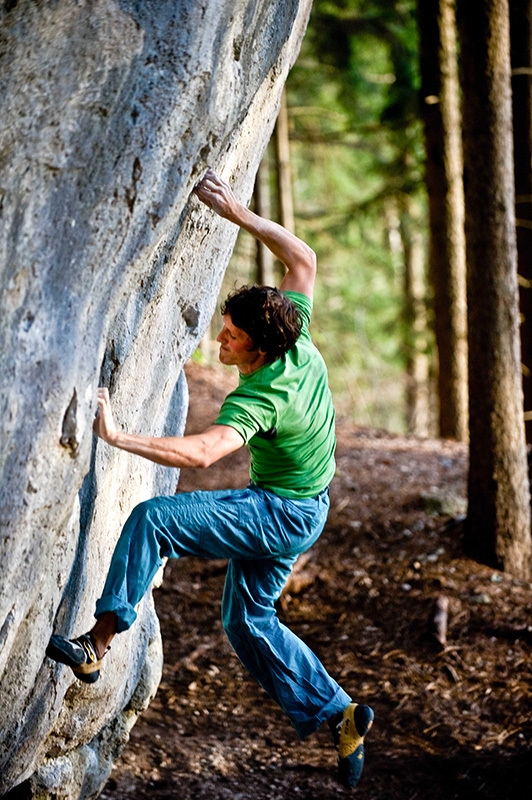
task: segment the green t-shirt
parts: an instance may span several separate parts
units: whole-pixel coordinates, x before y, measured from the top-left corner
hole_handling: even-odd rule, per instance
[[[296,292],[286,292],[287,297],[298,307],[303,321],[302,332],[295,345],[282,357],[248,375],[240,375],[239,386],[225,398],[215,424],[228,425],[240,433],[249,448],[251,457],[250,476],[253,483],[283,496],[293,498],[306,498],[315,496],[328,486],[335,472],[335,418],[326,367],[321,355],[312,342],[309,327],[312,304],[310,298]]]

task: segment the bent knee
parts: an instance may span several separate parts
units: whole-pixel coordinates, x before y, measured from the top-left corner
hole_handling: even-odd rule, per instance
[[[147,519],[152,521],[154,517],[156,518],[160,515],[163,498],[161,497],[154,497],[143,501],[136,505],[131,512],[130,517],[131,519],[140,520]]]
[[[222,626],[229,639],[236,638],[236,639],[255,638],[263,632],[267,631],[271,627],[272,621],[276,616],[274,608],[269,612],[257,615],[246,613],[245,610],[232,608],[230,611],[222,611]]]
[[[157,508],[160,504],[160,497],[153,497],[145,500],[136,505],[133,510],[133,513],[145,514]]]

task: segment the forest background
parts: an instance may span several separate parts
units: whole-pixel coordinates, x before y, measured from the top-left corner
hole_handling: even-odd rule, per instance
[[[254,208],[300,234],[317,252],[320,276],[315,301],[313,334],[327,361],[337,410],[362,425],[424,436],[439,436],[469,443],[468,505],[465,546],[471,557],[526,579],[531,572],[530,501],[526,443],[532,443],[532,336],[530,332],[532,272],[532,5],[530,0],[387,0],[316,0],[301,54],[289,78],[273,140],[256,178]],[[223,294],[237,282],[273,283],[283,267],[269,263],[263,249],[242,235],[226,277]],[[200,354],[211,357],[216,321]]]
[[[431,331],[430,290],[427,274],[427,248],[428,234],[422,122],[419,105],[420,83],[416,5],[413,1],[379,3],[350,0],[341,3],[315,2],[310,23],[299,58],[288,79],[285,96],[289,138],[289,172],[296,232],[317,251],[319,271],[313,323],[313,335],[327,362],[337,410],[360,424],[399,432],[412,431],[424,434],[438,434],[434,390],[428,393],[429,379],[435,379],[434,337]],[[417,243],[420,272],[418,286],[419,300],[426,318],[420,352],[426,360],[426,416],[423,423],[410,419],[407,401],[407,351],[409,337],[405,315],[404,245],[401,236],[401,208],[405,195],[409,198],[412,233]],[[226,275],[222,296],[234,285],[256,279],[256,245],[244,232],[240,237]],[[278,159],[274,137],[265,156],[260,179],[267,184],[266,210],[274,219],[281,219],[278,185]],[[204,358],[216,360],[216,351],[204,341],[200,352]],[[214,340],[218,320],[214,320],[210,335]],[[278,280],[280,265],[273,266]]]

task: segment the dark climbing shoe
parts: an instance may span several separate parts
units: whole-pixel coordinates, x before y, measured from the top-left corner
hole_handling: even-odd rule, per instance
[[[351,789],[356,787],[362,774],[364,763],[364,738],[372,726],[374,715],[373,711],[369,706],[352,703],[345,708],[342,717],[337,724],[331,727],[338,755],[338,780],[344,787]]]
[[[86,633],[75,639],[70,640],[60,635],[52,635],[46,653],[48,657],[71,668],[78,679],[88,684],[95,683],[99,678],[101,662],[97,655],[94,643],[90,633]]]

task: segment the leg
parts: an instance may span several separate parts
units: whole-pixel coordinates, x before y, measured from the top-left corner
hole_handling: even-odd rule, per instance
[[[303,738],[311,734],[326,720],[341,712],[350,702],[350,698],[328,674],[319,660],[306,644],[278,620],[274,606],[290,571],[291,561],[242,561],[232,560],[229,565],[224,592],[222,611],[223,623],[229,639],[237,655],[250,673],[285,711],[299,736]]]
[[[129,628],[136,618],[135,607],[147,591],[164,557],[177,557],[185,555],[198,555],[204,557],[229,557],[234,554],[251,553],[253,545],[250,539],[243,545],[234,531],[238,528],[239,506],[254,499],[253,492],[200,492],[183,495],[155,498],[136,507],[125,524],[113,555],[103,594],[96,607],[96,623],[90,632],[72,640],[60,635],[52,635],[47,651],[49,657],[72,668],[79,679],[91,684],[98,679],[101,660],[115,634]],[[213,536],[213,528],[219,532]]]
[[[189,555],[207,558],[219,558],[251,560],[289,557],[293,559],[311,546],[323,530],[328,510],[328,498],[326,494],[318,500],[291,501],[253,487],[247,489],[211,492],[196,492],[173,496],[154,498],[141,504],[134,509],[126,523],[115,549],[102,596],[96,605],[96,618],[109,611],[116,615],[118,633],[128,629],[136,618],[135,607],[148,589],[164,557],[175,558]]]
[[[97,619],[96,623],[89,633],[93,642],[99,659],[103,658],[103,656],[108,650],[113,639],[117,632],[117,618],[115,612],[105,612]]]

